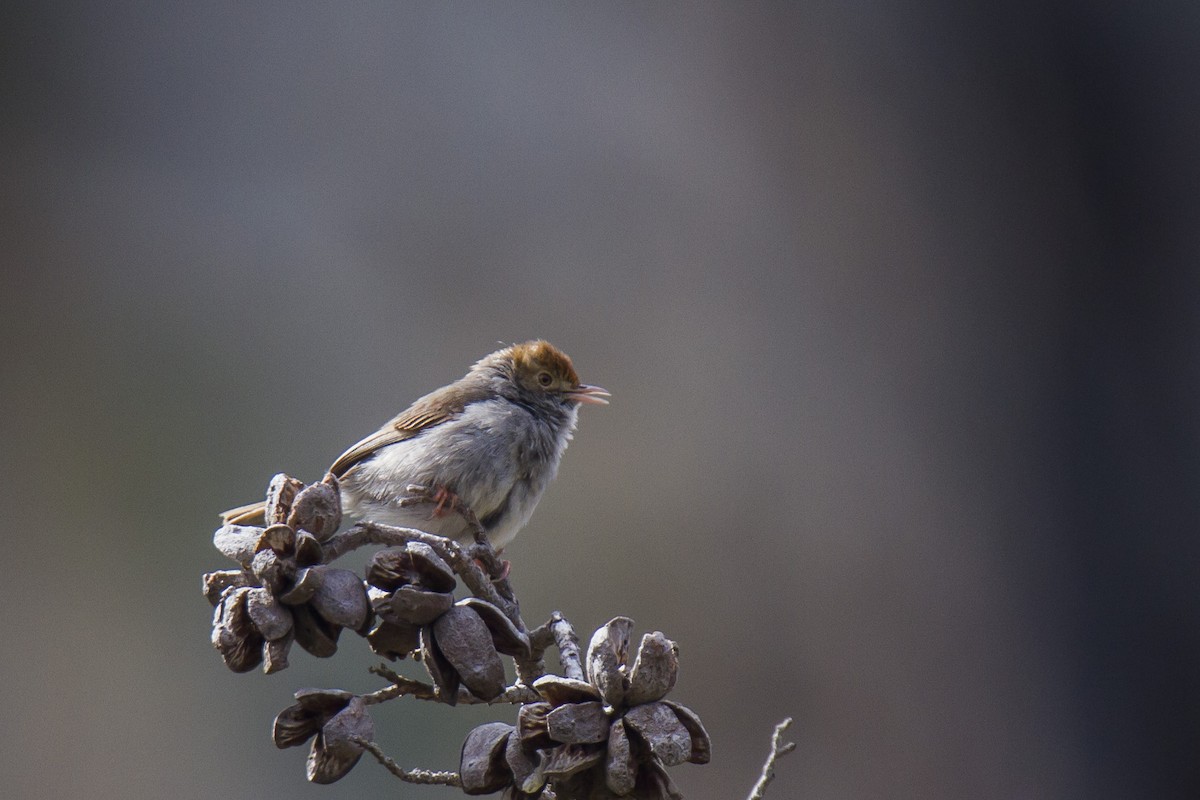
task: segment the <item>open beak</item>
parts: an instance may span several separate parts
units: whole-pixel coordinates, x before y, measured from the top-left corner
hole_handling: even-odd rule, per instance
[[[569,399],[584,404],[607,405],[609,401],[610,392],[600,387],[581,384],[564,395]]]

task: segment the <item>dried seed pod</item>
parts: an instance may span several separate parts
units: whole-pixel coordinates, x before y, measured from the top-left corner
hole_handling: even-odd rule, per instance
[[[628,686],[626,671],[633,621],[626,617],[616,617],[595,632],[589,645],[587,657],[587,670],[590,681],[600,692],[604,701],[611,707],[620,707],[624,702]]]
[[[247,587],[255,585],[253,575],[243,570],[221,570],[204,574],[202,580],[202,590],[205,596],[213,606],[218,604],[225,589],[232,587]]]
[[[310,601],[322,583],[322,574],[320,570],[308,568],[298,570],[293,586],[279,596],[280,601],[289,605],[300,605]]]
[[[639,737],[646,745],[654,756],[667,766],[673,766],[688,760],[692,750],[692,738],[673,710],[664,704],[657,702],[633,707],[625,714],[624,721],[629,731]]]
[[[461,680],[456,670],[449,662],[439,648],[434,634],[430,626],[425,626],[420,629],[421,658],[431,678],[438,687],[439,696],[443,698],[448,705],[456,705]]]
[[[455,588],[457,580],[453,571],[431,546],[423,542],[414,542],[406,543],[406,549],[411,559],[412,565],[417,577],[413,582],[433,591],[450,592]]]
[[[390,601],[385,606],[381,604],[381,616],[399,622],[420,625],[432,623],[449,610],[454,604],[453,595],[423,590],[412,586],[402,586],[393,593]]]
[[[369,584],[389,593],[413,582],[414,572],[411,567],[411,559],[404,547],[389,547],[375,552],[368,561],[365,570],[365,577]]]
[[[580,744],[563,744],[546,751],[543,755],[543,771],[547,778],[552,780],[560,778],[565,778],[578,773],[602,761],[605,755],[605,748],[594,745]]]
[[[609,735],[610,719],[599,700],[582,703],[570,703],[557,707],[546,716],[548,735],[557,742],[578,744],[603,742],[607,740]]]
[[[659,700],[665,696],[675,684],[678,672],[678,651],[675,642],[668,639],[660,632],[654,632],[643,636],[636,660],[630,673],[626,702],[630,707]]]
[[[247,597],[251,589],[241,587],[227,589],[214,612],[212,642],[229,668],[235,672],[246,672],[256,667],[262,661],[262,647],[265,639],[253,624],[247,609]]]
[[[394,591],[403,586],[412,585],[436,592],[452,592],[456,585],[456,579],[452,570],[437,554],[432,547],[422,542],[410,542],[403,546],[388,548],[376,552],[368,562],[366,576],[369,583],[387,591]]]
[[[285,709],[275,718],[273,729],[273,736],[275,744],[280,749],[302,745],[315,735],[325,720],[324,716],[319,717],[310,710],[296,704]]]
[[[549,736],[546,718],[553,708],[550,703],[539,702],[522,704],[518,712],[518,735],[524,745],[529,748],[547,748],[553,746],[554,742]]]
[[[279,557],[270,547],[255,553],[250,565],[252,571],[264,587],[277,594],[283,592],[285,587],[289,585],[294,577],[295,571],[294,564],[287,559]]]
[[[711,740],[699,717],[691,709],[671,701],[663,700],[662,703],[672,709],[681,723],[691,736],[691,751],[687,760],[691,763],[698,764],[704,764],[709,763],[711,756]]]
[[[398,624],[381,619],[366,636],[369,645],[374,652],[391,660],[406,658],[409,653],[420,648],[420,627],[404,624]]]
[[[542,787],[546,780],[544,772],[541,768],[542,760],[536,749],[524,745],[519,734],[508,736],[505,754],[505,760],[512,774],[513,785],[517,791],[526,794],[536,794]]]
[[[323,658],[330,657],[336,653],[338,637],[341,629],[337,626],[328,622],[314,611],[310,605],[305,604],[292,607],[295,640],[301,647],[314,656]]]
[[[255,550],[260,551],[269,548],[277,555],[283,557],[291,556],[295,552],[296,534],[292,528],[285,524],[280,523],[271,525],[264,529]]]
[[[341,523],[341,506],[339,492],[335,486],[323,482],[310,485],[299,492],[291,506],[290,512],[287,517],[287,524],[298,530],[308,531],[320,541],[324,541],[335,532]]]
[[[357,575],[349,570],[326,567],[313,567],[312,570],[322,570],[322,579],[309,604],[326,620],[335,625],[357,631],[366,623],[369,610],[365,588]]]
[[[276,598],[263,588],[250,589],[246,597],[247,612],[258,631],[269,641],[279,640],[291,632],[293,623],[292,614]]]
[[[300,531],[296,536],[295,554],[294,558],[298,566],[305,567],[320,564],[324,559],[323,549],[316,537],[305,531]]]
[[[259,541],[264,531],[261,527],[226,524],[214,532],[213,544],[222,554],[239,564],[244,568],[249,568],[258,546]]]
[[[281,671],[289,666],[288,656],[294,637],[290,632],[280,639],[267,641],[263,647],[263,670],[265,674],[271,674]]]
[[[518,629],[513,623],[499,608],[477,597],[468,597],[458,602],[458,605],[472,608],[484,622],[492,636],[493,644],[499,653],[520,658],[528,658],[530,654],[530,644],[528,635]]]
[[[494,722],[481,725],[471,730],[464,741],[460,756],[460,774],[463,792],[470,795],[486,794],[498,791],[509,785],[512,779],[504,758],[509,736],[514,730],[513,726],[500,722]]]
[[[333,783],[346,775],[356,765],[364,750],[352,740],[358,738],[372,740],[374,736],[374,724],[361,698],[355,697],[323,726],[314,743],[307,762],[307,776],[309,781],[320,784]]]
[[[589,683],[555,675],[545,675],[534,681],[533,688],[546,700],[555,706],[567,703],[581,703],[602,699],[599,691]]]
[[[453,665],[463,683],[473,695],[485,700],[493,699],[501,694],[505,687],[505,676],[504,667],[492,641],[489,630],[477,613],[468,607],[454,606],[433,623],[432,628],[439,648],[449,663]]]
[[[355,695],[347,691],[327,689],[305,689],[296,692],[294,696],[297,702],[283,710],[274,721],[273,736],[276,746],[281,749],[301,745],[317,733],[330,718],[344,708]]]
[[[609,790],[619,796],[625,796],[631,793],[635,786],[638,769],[638,765],[633,755],[628,735],[623,720],[618,720],[610,726],[605,769],[605,781]]]
[[[304,483],[283,473],[279,473],[272,478],[267,491],[265,513],[267,526],[285,522],[288,516],[293,502],[297,495],[304,488]]]

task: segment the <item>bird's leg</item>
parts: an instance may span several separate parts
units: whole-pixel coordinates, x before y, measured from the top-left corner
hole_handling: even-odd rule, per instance
[[[454,496],[455,504],[454,510],[459,512],[473,532],[475,541],[479,545],[486,545],[491,549],[486,530],[472,510],[456,496]],[[511,569],[511,561],[494,557],[502,554],[502,549],[494,550],[495,556],[490,556],[486,560],[477,556],[476,559],[490,576],[493,582],[498,583],[507,579]]]
[[[491,548],[486,530],[470,508],[461,503],[459,510],[470,528],[472,529],[477,547],[475,551],[481,553],[475,558],[489,575],[494,583],[498,583],[507,579],[511,569],[511,563],[507,560],[496,558],[502,553],[502,549],[495,550]],[[488,553],[486,559],[480,557],[484,552]]]

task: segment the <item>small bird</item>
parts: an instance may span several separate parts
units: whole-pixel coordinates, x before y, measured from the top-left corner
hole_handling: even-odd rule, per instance
[[[343,510],[360,519],[397,526],[416,528],[452,539],[468,539],[474,534],[473,518],[482,526],[494,548],[502,548],[526,525],[548,483],[555,477],[561,457],[572,437],[580,404],[607,404],[610,393],[601,387],[581,384],[569,356],[546,341],[536,340],[505,347],[479,360],[464,377],[422,397],[374,433],[347,449],[328,470],[339,482]],[[254,524],[263,520],[263,502],[227,511],[222,516],[228,524]]]

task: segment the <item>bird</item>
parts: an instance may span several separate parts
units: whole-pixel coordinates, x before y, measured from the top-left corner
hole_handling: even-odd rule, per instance
[[[343,510],[359,520],[418,529],[454,540],[468,540],[480,525],[494,549],[502,549],[526,525],[545,490],[552,480],[575,429],[580,405],[608,405],[611,394],[601,387],[581,383],[569,356],[548,342],[540,339],[506,346],[478,360],[462,378],[419,398],[386,424],[342,453],[328,469],[339,487]],[[262,524],[265,502],[228,510],[222,516],[226,524]]]

